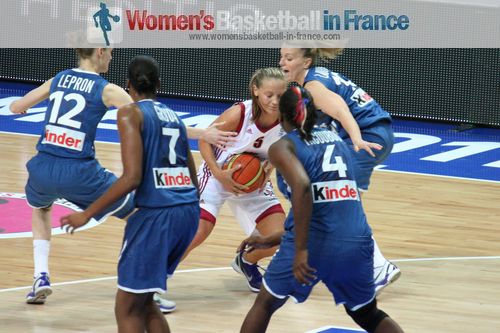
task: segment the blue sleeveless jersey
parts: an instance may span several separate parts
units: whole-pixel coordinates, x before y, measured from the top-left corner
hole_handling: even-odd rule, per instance
[[[182,121],[175,112],[161,103],[151,100],[143,100],[136,103],[143,114],[143,127],[142,131],[143,147],[143,178],[135,196],[137,207],[152,208],[168,207],[197,202],[198,198],[197,190],[192,183],[187,163],[189,146],[186,129]]]
[[[77,69],[69,69],[59,73],[54,77],[50,88],[49,103],[45,117],[44,126],[44,131],[37,145],[37,150],[46,153],[59,157],[83,159],[94,158],[95,154],[94,145],[95,135],[98,124],[108,109],[102,101],[102,92],[108,82],[98,74]]]
[[[343,75],[331,71],[323,67],[311,67],[305,77],[304,84],[310,81],[318,81],[331,91],[341,96],[349,107],[350,111],[361,129],[367,128],[378,121],[385,120],[391,121],[390,115],[369,95],[362,89]],[[322,112],[318,114],[318,125],[329,126],[333,121],[337,128],[340,136],[344,138],[348,136],[346,132],[341,127],[340,123]]]
[[[353,169],[353,161],[348,147],[336,133],[327,129],[315,128],[312,133],[314,139],[304,143],[296,129],[281,139],[288,139],[294,144],[297,157],[302,164],[310,179],[313,198],[313,210],[310,225],[310,230],[333,234],[335,238],[366,236],[371,235],[371,229],[367,223],[358,192]],[[279,189],[287,198],[291,198],[290,189],[281,175],[277,173]],[[285,230],[292,230],[294,223],[291,209],[285,224]]]

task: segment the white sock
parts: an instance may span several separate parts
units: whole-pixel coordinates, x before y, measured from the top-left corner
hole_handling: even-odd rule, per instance
[[[384,266],[387,260],[382,254],[379,248],[377,243],[373,237],[372,236],[374,243],[374,253],[373,257],[374,261],[374,268],[378,268],[379,267]]]
[[[49,274],[48,262],[50,250],[50,240],[33,240],[33,244],[34,266],[34,277],[38,276],[42,272]]]

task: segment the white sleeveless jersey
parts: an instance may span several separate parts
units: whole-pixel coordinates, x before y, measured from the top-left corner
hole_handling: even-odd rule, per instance
[[[271,127],[264,129],[262,128],[252,120],[252,100],[248,100],[239,104],[241,111],[241,116],[239,125],[237,129],[238,134],[232,147],[228,147],[226,151],[223,151],[217,148],[214,148],[214,153],[218,164],[220,167],[229,156],[245,152],[255,154],[262,160],[268,160],[268,148],[286,134],[282,128],[278,121]]]

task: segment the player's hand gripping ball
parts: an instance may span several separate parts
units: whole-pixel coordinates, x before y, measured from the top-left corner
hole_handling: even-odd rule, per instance
[[[233,168],[237,165],[242,166],[231,175],[234,181],[240,184],[248,187],[248,189],[244,192],[248,193],[252,192],[260,188],[262,184],[265,179],[265,173],[262,166],[259,158],[252,154],[246,153],[236,154],[229,157],[223,165],[222,169],[224,170]]]

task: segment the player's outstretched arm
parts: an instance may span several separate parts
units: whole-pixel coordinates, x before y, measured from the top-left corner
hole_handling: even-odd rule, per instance
[[[202,140],[220,149],[224,150],[231,145],[231,143],[237,139],[233,138],[239,133],[232,131],[227,131],[220,129],[224,126],[225,122],[214,122],[206,129],[191,127],[190,126],[186,127],[188,136],[191,140],[192,139]]]
[[[53,78],[51,78],[40,86],[32,90],[20,99],[17,100],[11,103],[10,110],[12,113],[19,114],[25,113],[28,109],[41,102],[49,97],[50,88]]]
[[[373,149],[379,150],[383,148],[379,144],[368,142],[363,140],[359,126],[350,111],[348,106],[345,102],[342,97],[326,88],[323,84],[317,81],[309,81],[306,85],[312,96],[313,96],[316,107],[328,115],[337,120],[338,120],[349,135],[354,145],[356,152],[360,149],[366,150],[371,156],[376,157],[372,150]]]

